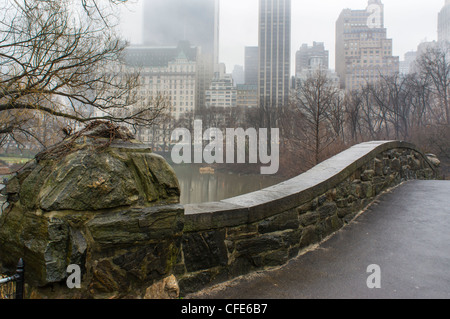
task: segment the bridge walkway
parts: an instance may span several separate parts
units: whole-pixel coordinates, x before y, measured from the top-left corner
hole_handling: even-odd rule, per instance
[[[277,269],[252,274],[188,296],[186,298],[203,299],[334,299],[345,298],[368,299],[426,299],[431,298],[446,299],[450,298],[450,181],[409,181],[383,195],[352,223],[342,229],[320,245]],[[369,265],[378,265],[379,269],[368,273]],[[368,283],[380,283],[380,288],[368,288]]]

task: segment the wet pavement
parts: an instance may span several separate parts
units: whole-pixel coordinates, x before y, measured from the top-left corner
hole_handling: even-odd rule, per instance
[[[337,299],[341,298],[370,299],[426,299],[430,298],[445,299],[450,298],[450,181],[410,181],[383,195],[353,222],[314,249],[291,261],[286,265],[277,269],[252,274],[188,296],[186,298],[201,299]]]

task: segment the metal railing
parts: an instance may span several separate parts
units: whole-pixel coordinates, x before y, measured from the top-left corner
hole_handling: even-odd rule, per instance
[[[24,299],[24,277],[25,271],[24,262],[22,258],[18,262],[16,273],[12,276],[4,278],[0,278],[0,299]]]

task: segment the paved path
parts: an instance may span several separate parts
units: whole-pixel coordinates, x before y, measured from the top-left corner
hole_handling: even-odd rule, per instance
[[[450,298],[450,181],[410,181],[384,195],[352,223],[341,230],[316,249],[301,256],[278,269],[254,274],[187,297],[191,298],[240,299],[270,299],[339,298],[376,299],[381,298],[392,299],[399,298],[406,299]],[[367,272],[367,267],[373,264],[379,265],[381,288],[368,289],[367,279],[372,274]]]

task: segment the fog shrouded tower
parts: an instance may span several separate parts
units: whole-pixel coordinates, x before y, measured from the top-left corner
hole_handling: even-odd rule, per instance
[[[336,22],[336,49],[335,66],[341,82],[341,87],[349,91],[359,89],[368,83],[373,83],[385,76],[391,76],[399,72],[399,56],[393,56],[393,43],[392,39],[387,38],[387,30],[384,25],[384,6],[380,0],[368,0],[368,5],[366,9],[356,10],[348,9],[344,9]]]
[[[215,62],[218,62],[219,24],[219,0],[144,0],[144,22],[143,39],[144,45],[151,46],[175,46],[181,41],[189,41],[193,46],[202,47],[202,54],[213,54]]]
[[[219,54],[219,0],[144,0],[143,27],[143,42],[145,46],[162,48],[167,47],[177,47],[180,42],[188,42],[199,50],[196,57],[197,69],[196,85],[197,95],[197,100],[196,111],[201,111],[205,106],[205,91],[208,89],[215,74],[218,70]]]
[[[438,15],[438,41],[441,42],[450,42],[450,0],[446,0],[444,6]]]
[[[258,82],[258,72],[259,48],[254,46],[250,46],[252,47],[245,47],[245,84],[257,86]]]
[[[266,107],[280,107],[288,105],[290,76],[291,34],[291,0],[259,0],[259,73],[258,77],[259,99],[259,105]]]

